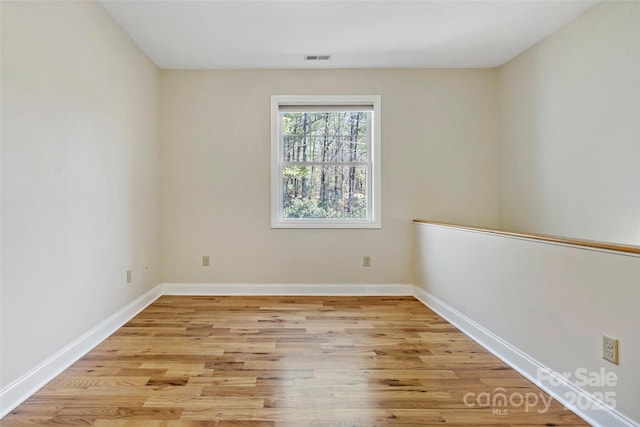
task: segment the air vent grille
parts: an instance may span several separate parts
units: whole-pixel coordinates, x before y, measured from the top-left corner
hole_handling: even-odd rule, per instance
[[[330,60],[331,56],[329,55],[305,55],[305,60],[308,61],[325,61]]]

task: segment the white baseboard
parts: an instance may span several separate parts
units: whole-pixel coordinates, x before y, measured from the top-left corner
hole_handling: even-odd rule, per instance
[[[231,295],[254,296],[412,296],[414,286],[409,284],[234,284],[212,283],[166,283],[161,285],[162,295],[193,295],[216,296]]]
[[[553,372],[551,370],[442,301],[420,288],[405,284],[346,284],[342,285],[300,284],[225,284],[203,283],[165,283],[155,287],[27,373],[4,388],[0,392],[0,419],[83,356],[158,298],[163,295],[192,295],[215,296],[221,295],[296,296],[413,296],[430,308],[510,366],[594,426],[611,427],[639,426],[612,408],[603,406],[588,393],[568,382],[556,373],[553,379],[553,385],[538,381],[538,371]],[[577,396],[583,402],[591,402],[590,407],[597,409],[583,410],[571,406],[565,396]]]
[[[609,427],[633,427],[638,425],[614,409],[602,404],[589,393],[569,382],[563,377],[513,346],[441,300],[416,286],[414,290],[414,296],[425,305],[462,331],[468,336],[546,392],[570,410],[594,426]],[[545,372],[545,378],[550,378],[549,382],[539,380],[539,372]],[[588,409],[582,409],[575,406],[571,401],[584,403],[580,406]]]
[[[161,295],[159,287],[155,287],[122,309],[31,370],[5,387],[0,392],[0,419],[6,415],[45,385],[103,341],[154,301]]]
[[[163,295],[195,295],[212,296],[216,295],[299,296],[413,296],[413,285],[407,284],[346,284],[342,285],[296,284],[226,284],[204,283],[165,283],[155,287],[40,364],[24,375],[0,390],[0,419],[6,415],[45,385],[86,354],[159,297]]]

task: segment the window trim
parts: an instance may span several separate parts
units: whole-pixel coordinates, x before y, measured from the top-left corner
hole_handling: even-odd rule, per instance
[[[381,129],[381,97],[377,95],[272,95],[271,100],[271,228],[381,228]],[[343,219],[282,219],[282,180],[280,175],[281,159],[280,123],[279,114],[281,105],[294,106],[334,106],[365,105],[372,106],[373,128],[369,127],[369,132],[372,132],[370,149],[368,153],[371,165],[371,171],[368,175],[368,210],[369,218],[365,220]]]

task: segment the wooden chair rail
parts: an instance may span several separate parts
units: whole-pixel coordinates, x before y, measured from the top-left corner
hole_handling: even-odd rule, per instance
[[[485,228],[467,226],[424,220],[414,218],[413,223],[421,223],[435,225],[443,227],[453,228],[487,233],[520,238],[535,240],[554,243],[564,244],[604,250],[640,255],[640,246],[618,244],[614,243],[578,239],[540,234],[514,232]]]

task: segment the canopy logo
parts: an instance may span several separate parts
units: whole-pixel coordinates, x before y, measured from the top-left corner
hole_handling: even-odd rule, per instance
[[[552,387],[569,386],[570,390],[564,392],[563,396],[566,409],[570,408],[582,410],[599,410],[616,407],[616,392],[609,390],[597,390],[597,388],[611,388],[617,385],[618,378],[616,372],[608,372],[603,368],[597,371],[590,371],[585,368],[579,368],[572,372],[558,373],[543,369],[538,369],[537,376],[538,383],[544,384]],[[463,403],[468,407],[491,408],[493,415],[500,416],[509,415],[510,411],[517,408],[524,408],[525,412],[536,411],[541,414],[548,411],[553,400],[551,396],[543,392],[509,392],[504,388],[498,387],[493,390],[479,393],[473,392],[467,392],[463,398]],[[580,390],[575,387],[588,388],[589,392]]]
[[[535,408],[538,413],[547,413],[552,400],[551,396],[547,395],[542,392],[525,392],[527,393],[517,392],[507,393],[506,389],[498,387],[491,391],[478,393],[470,392],[466,393],[463,398],[463,403],[468,407],[482,407],[491,408],[493,415],[504,416],[509,414],[509,409],[524,407],[525,411],[528,412]]]

